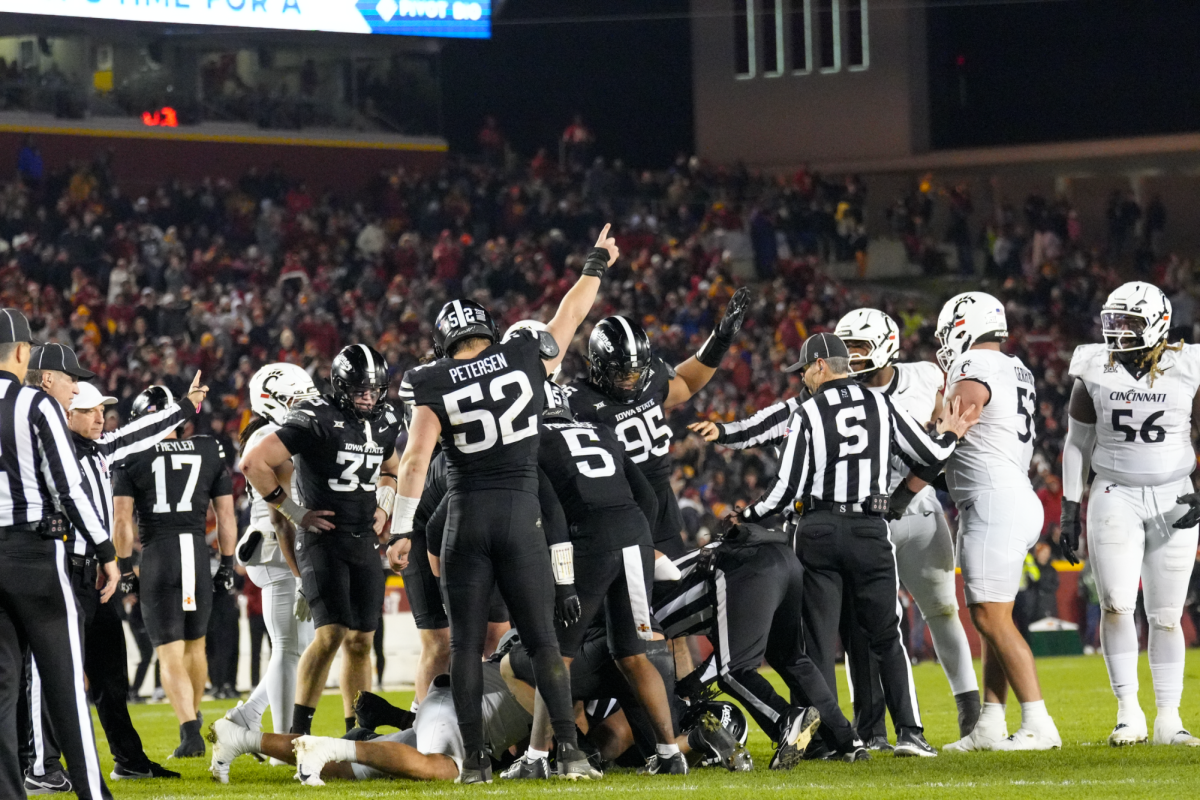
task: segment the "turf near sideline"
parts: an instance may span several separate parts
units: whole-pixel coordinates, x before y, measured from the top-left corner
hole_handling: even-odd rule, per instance
[[[1101,657],[1040,658],[1038,666],[1047,702],[1064,741],[1063,750],[1053,753],[939,755],[937,759],[894,759],[885,755],[861,765],[806,763],[789,772],[769,772],[770,741],[754,726],[748,743],[756,763],[755,772],[737,775],[716,769],[703,769],[683,777],[638,777],[629,772],[612,771],[598,784],[545,783],[464,787],[446,783],[387,782],[331,783],[325,788],[300,787],[287,767],[272,768],[244,756],[235,763],[228,787],[212,783],[207,772],[207,759],[171,760],[167,765],[184,773],[181,781],[109,782],[116,798],[177,798],[208,797],[238,800],[292,797],[360,798],[480,795],[519,798],[545,796],[715,799],[796,797],[877,798],[969,798],[973,800],[1007,800],[1011,798],[1106,798],[1167,800],[1200,796],[1200,748],[1139,747],[1116,750],[1104,743],[1114,722],[1116,706]],[[956,736],[956,709],[939,666],[928,662],[914,668],[928,740],[938,748]],[[163,761],[178,742],[178,726],[167,704],[130,707],[150,758]],[[1194,732],[1200,728],[1200,650],[1188,650],[1182,717]],[[326,694],[314,722],[315,734],[337,735],[343,730],[340,696]],[[1140,665],[1141,701],[1152,726],[1154,710],[1149,669],[1143,652]],[[212,721],[232,704],[216,701],[203,703],[205,718]],[[98,723],[96,728],[105,775],[113,765]],[[1010,697],[1008,720],[1010,732],[1018,727],[1019,709]],[[407,706],[412,696],[407,693],[388,693],[389,699]],[[848,698],[839,667],[840,698]]]

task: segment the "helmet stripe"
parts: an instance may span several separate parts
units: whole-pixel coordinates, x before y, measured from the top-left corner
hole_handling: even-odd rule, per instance
[[[373,386],[376,382],[375,375],[375,364],[369,348],[364,344],[360,344],[357,346],[361,348],[366,359],[368,376],[369,381]]]
[[[467,323],[462,305],[460,300],[455,300],[453,303],[458,319],[459,326],[466,327]]]
[[[629,323],[623,315],[615,317],[624,329],[627,339],[627,348],[631,357],[636,361],[637,352],[635,336]]]

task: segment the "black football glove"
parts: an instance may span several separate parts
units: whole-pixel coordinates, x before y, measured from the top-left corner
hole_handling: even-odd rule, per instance
[[[724,316],[718,323],[712,334],[695,357],[699,362],[711,368],[717,369],[741,328],[748,310],[750,295],[750,288],[742,287],[736,291],[728,303]]]
[[[1080,541],[1082,533],[1082,523],[1080,517],[1081,506],[1079,502],[1067,500],[1063,500],[1060,521],[1061,536],[1060,545],[1067,560],[1072,564],[1079,564],[1079,559],[1077,554],[1080,547]]]
[[[564,627],[568,627],[579,621],[582,615],[581,604],[573,583],[569,584],[555,584],[555,616]]]
[[[118,588],[121,593],[126,596],[137,596],[140,590],[140,584],[138,576],[131,571],[126,573],[122,573],[119,580]]]
[[[889,504],[889,509],[885,516],[888,521],[895,521],[901,519],[912,499],[915,497],[916,493],[908,487],[908,480],[903,480],[890,497]]]
[[[1200,491],[1189,494],[1178,497],[1176,502],[1181,505],[1185,505],[1189,506],[1188,511],[1178,520],[1171,526],[1176,529],[1185,529],[1197,526],[1200,522]]]
[[[233,594],[235,585],[235,575],[233,567],[233,556],[226,556],[222,555],[220,565],[213,577],[213,581],[214,591],[218,593]]]

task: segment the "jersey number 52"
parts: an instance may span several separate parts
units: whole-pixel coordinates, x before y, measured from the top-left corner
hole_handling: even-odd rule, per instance
[[[535,396],[527,377],[522,371],[499,375],[488,383],[488,393],[492,401],[501,402],[507,398],[506,388],[515,387],[517,395],[508,408],[497,416],[488,408],[463,410],[463,403],[482,403],[486,394],[481,383],[473,383],[445,395],[443,400],[451,427],[456,431],[453,436],[453,444],[463,455],[484,451],[494,446],[499,441],[506,446],[537,434],[537,414],[532,414],[521,420],[521,427],[517,427],[518,418]],[[481,427],[482,437],[477,439],[460,429],[477,422]]]

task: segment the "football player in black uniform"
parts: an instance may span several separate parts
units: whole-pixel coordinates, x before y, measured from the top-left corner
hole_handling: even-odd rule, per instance
[[[570,541],[550,546],[552,552],[566,548],[578,569],[573,577],[581,608],[580,620],[558,630],[559,648],[566,663],[573,661],[594,618],[604,612],[609,650],[639,703],[652,721],[657,748],[644,771],[650,774],[687,774],[687,762],[676,745],[670,708],[662,677],[647,657],[647,642],[653,638],[650,600],[653,578],[654,551],[648,521],[656,517],[657,503],[653,489],[609,428],[573,419],[564,390],[550,380],[544,386],[546,401],[539,447],[539,465],[547,475],[565,515]],[[530,747],[523,759],[503,774],[507,778],[538,778],[548,776],[549,731],[539,724],[544,716],[536,712]]]
[[[588,382],[570,387],[570,403],[576,419],[611,427],[657,492],[658,516],[651,524],[654,547],[673,560],[684,555],[682,516],[670,485],[672,462],[669,454],[672,432],[665,422],[665,411],[687,401],[712,378],[740,329],[749,305],[750,289],[743,287],[733,295],[721,320],[699,352],[674,368],[652,354],[649,339],[640,326],[623,316],[606,317],[593,328],[588,347]]]
[[[347,730],[354,726],[354,698],[358,692],[371,689],[371,654],[374,632],[381,622],[385,583],[378,556],[379,541],[395,496],[395,475],[399,460],[394,447],[402,425],[401,415],[387,402],[388,366],[382,355],[365,343],[344,347],[332,363],[331,395],[301,401],[292,407],[281,428],[246,450],[241,468],[257,493],[297,526],[295,553],[301,576],[301,590],[311,611],[317,633],[299,661],[292,733],[307,734],[337,649],[343,647],[341,686]],[[295,466],[297,497],[288,497],[274,470],[291,458]]]
[[[568,553],[558,552],[553,567],[540,521],[537,460],[544,379],[555,369],[595,299],[603,273],[619,253],[606,225],[574,285],[567,293],[545,333],[525,332],[502,344],[488,310],[470,301],[451,301],[438,314],[433,335],[437,360],[408,371],[401,386],[401,398],[414,406],[410,438],[401,463],[392,530],[398,539],[390,545],[405,552],[431,455],[439,439],[446,455],[450,490],[447,527],[441,557],[451,631],[451,679],[455,705],[468,757],[458,780],[467,783],[491,781],[491,763],[485,751],[481,715],[481,663],[492,586],[497,583],[536,669],[537,685],[546,702],[557,738],[559,775],[571,778],[598,777],[577,746],[568,674],[560,657],[554,629],[555,591],[551,573],[560,579],[571,571]]]
[[[180,441],[174,431],[167,439],[122,461],[114,472],[114,539],[119,559],[132,556],[135,507],[142,546],[139,597],[147,632],[156,649],[164,690],[180,723],[180,744],[172,757],[199,757],[206,752],[198,714],[207,676],[205,640],[214,591],[233,591],[233,564],[237,533],[230,476],[221,444],[211,436],[197,436]],[[134,399],[132,419],[166,408],[174,401],[166,387],[152,386]],[[210,502],[216,514],[221,563],[216,575],[210,575],[206,523]]]

